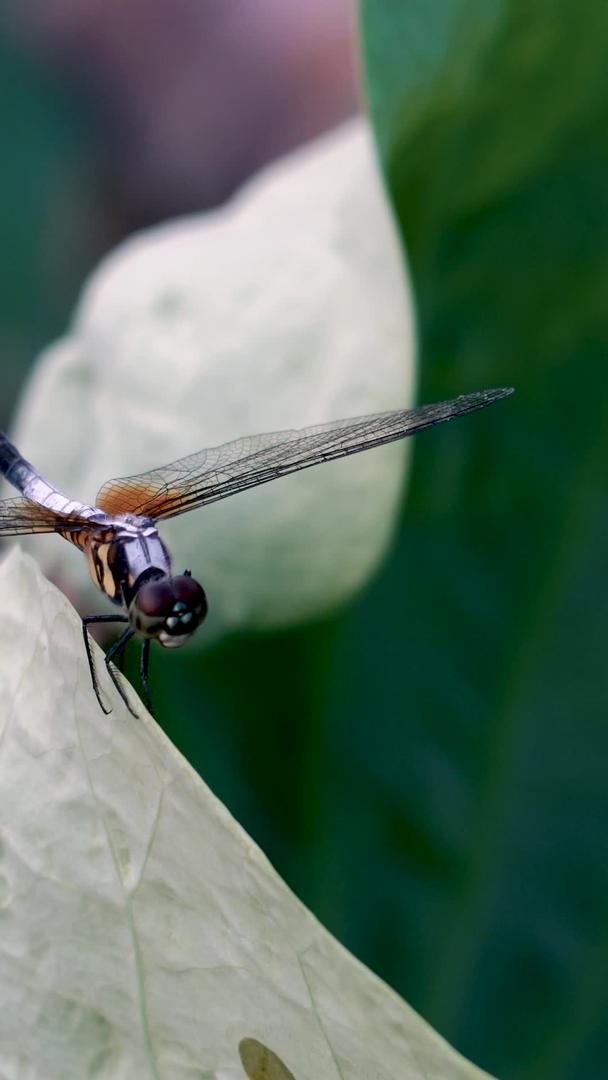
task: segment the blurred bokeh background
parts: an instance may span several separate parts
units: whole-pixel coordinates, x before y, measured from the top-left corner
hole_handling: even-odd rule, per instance
[[[416,448],[411,484],[396,543],[381,573],[354,605],[321,623],[287,632],[235,638],[200,656],[177,654],[154,670],[157,710],[170,735],[319,918],[464,1053],[500,1077],[599,1080],[606,1075],[608,976],[608,711],[606,558],[607,484],[608,91],[605,76],[608,8],[581,9],[571,0],[473,2],[426,6],[362,0],[361,16],[366,91],[394,206],[406,241],[418,297],[421,345],[421,398],[431,400],[490,385],[514,384],[518,396],[457,433],[438,432]],[[0,183],[0,330],[3,428],[36,351],[64,329],[83,278],[107,249],[138,227],[223,202],[259,165],[333,125],[358,108],[360,86],[356,17],[349,0],[244,0],[227,6],[196,0],[133,0],[128,5],[89,0],[23,0],[0,17],[0,113],[4,155]]]
[[[135,229],[181,214],[220,205],[260,166],[337,124],[358,109],[357,62],[354,45],[355,21],[351,0],[309,0],[301,5],[272,0],[245,0],[223,6],[206,0],[136,0],[124,6],[103,1],[51,0],[43,5],[27,1],[7,8],[0,17],[0,113],[4,143],[0,213],[4,253],[0,297],[0,328],[4,375],[0,419],[5,425],[18,387],[35,352],[64,329],[83,277],[110,248]]]

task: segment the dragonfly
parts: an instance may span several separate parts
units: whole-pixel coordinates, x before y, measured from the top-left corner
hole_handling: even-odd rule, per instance
[[[125,624],[123,632],[105,654],[105,667],[114,686],[130,712],[137,717],[121,682],[126,644],[134,637],[141,639],[140,676],[145,704],[152,711],[149,678],[150,645],[154,640],[167,649],[184,646],[203,621],[208,609],[205,591],[188,569],[182,574],[173,574],[171,556],[158,531],[159,523],[301,470],[398,441],[455,418],[484,408],[511,394],[513,388],[498,388],[459,396],[454,399],[405,410],[395,410],[340,420],[304,428],[243,437],[190,455],[165,466],[136,475],[107,481],[99,491],[93,506],[72,500],[46,480],[20,453],[4,434],[0,433],[0,471],[21,496],[0,502],[0,539],[38,533],[57,533],[83,552],[94,584],[121,612],[85,616],[82,620],[83,637],[94,693],[104,714],[112,712],[104,702],[89,635],[89,626],[101,623]]]

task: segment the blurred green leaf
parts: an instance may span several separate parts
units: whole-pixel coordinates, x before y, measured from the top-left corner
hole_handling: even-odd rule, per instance
[[[421,400],[431,400],[486,385],[513,384],[518,394],[492,413],[418,441],[410,497],[397,550],[387,571],[350,621],[341,656],[366,654],[336,689],[344,763],[340,782],[356,777],[373,863],[360,851],[362,901],[351,907],[350,939],[365,941],[364,954],[461,1050],[500,1076],[555,1079],[605,1076],[608,931],[606,762],[608,755],[608,603],[605,590],[608,450],[608,182],[607,6],[578,6],[572,0],[409,2],[362,0],[364,49],[370,105],[389,187],[406,242],[418,299],[422,351]],[[385,880],[383,895],[371,899],[362,874]],[[348,894],[358,896],[352,873]]]

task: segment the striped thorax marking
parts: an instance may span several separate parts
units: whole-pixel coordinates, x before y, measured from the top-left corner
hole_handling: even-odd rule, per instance
[[[115,571],[116,563],[116,538],[97,540],[90,537],[85,548],[85,553],[91,576],[93,581],[105,595],[115,602],[122,602],[122,593],[121,584]]]
[[[163,574],[171,574],[171,561],[167,550],[160,538],[154,523],[146,519],[123,517],[94,524],[92,528],[81,529],[63,533],[64,537],[84,552],[93,582],[112,602],[129,606],[136,584],[143,574],[151,570],[156,570]]]

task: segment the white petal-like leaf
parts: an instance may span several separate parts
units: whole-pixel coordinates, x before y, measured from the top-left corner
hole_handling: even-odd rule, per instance
[[[13,437],[24,454],[71,496],[90,503],[103,481],[162,465],[184,455],[244,435],[300,426],[411,405],[414,350],[412,306],[401,253],[365,123],[357,120],[266,170],[225,208],[141,233],[104,261],[86,289],[69,335],[43,356],[24,399]],[[302,473],[168,524],[164,530],[180,570],[188,566],[202,580],[210,599],[210,620],[195,640],[201,644],[231,627],[280,625],[319,614],[349,596],[372,573],[385,549],[400,496],[406,448],[403,444]],[[45,570],[75,595],[86,587],[87,577],[73,550],[57,542],[35,540],[27,545]]]
[[[0,799],[2,830],[0,861],[0,1073],[5,1080],[241,1080],[451,1080],[486,1076],[459,1056],[394,993],[348,954],[295,898],[257,848],[145,713],[135,721],[114,697],[112,715],[103,717],[91,692],[77,617],[64,597],[41,577],[31,561],[15,550],[0,568],[2,619],[0,623]]]

